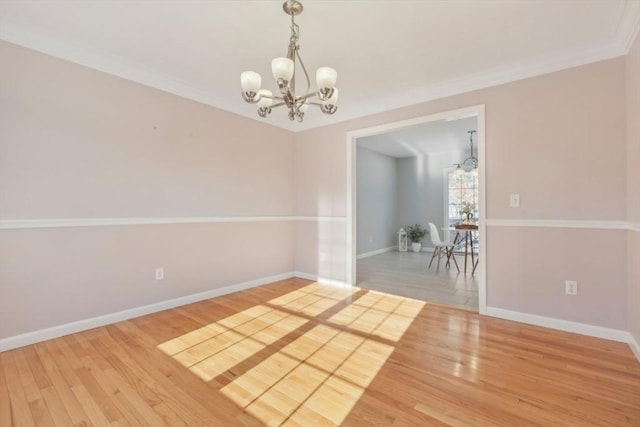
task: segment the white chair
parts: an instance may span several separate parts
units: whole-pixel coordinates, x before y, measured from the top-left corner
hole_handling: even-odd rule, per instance
[[[429,223],[429,232],[430,238],[432,243],[435,248],[431,259],[428,268],[430,268],[435,257],[438,256],[438,261],[436,273],[439,271],[440,260],[444,257],[446,257],[447,261],[445,265],[450,268],[450,260],[452,257],[457,269],[459,273],[460,271],[453,251],[454,247],[454,243],[446,243],[441,241],[437,228],[433,223]]]

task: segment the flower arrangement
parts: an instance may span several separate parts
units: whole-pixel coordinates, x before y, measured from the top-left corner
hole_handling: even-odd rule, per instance
[[[465,202],[462,207],[463,208],[459,211],[461,215],[465,215],[467,220],[469,221],[477,210],[474,203]]]
[[[419,243],[426,236],[427,230],[418,224],[410,225],[406,227],[407,236],[412,243]]]

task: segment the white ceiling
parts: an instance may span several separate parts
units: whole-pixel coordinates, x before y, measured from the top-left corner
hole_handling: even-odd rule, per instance
[[[0,39],[21,45],[233,112],[295,131],[320,126],[420,102],[625,54],[638,30],[640,19],[640,0],[459,0],[453,1],[303,0],[304,12],[295,19],[300,26],[300,53],[313,79],[317,67],[325,65],[338,69],[339,111],[331,117],[310,108],[304,123],[290,123],[283,109],[275,109],[269,119],[258,119],[253,105],[246,104],[240,97],[239,73],[250,68],[263,76],[263,87],[276,91],[270,75],[270,62],[273,57],[285,55],[289,36],[289,16],[282,11],[282,0],[218,0],[212,1],[96,0],[0,1]]]
[[[418,156],[442,152],[459,151],[464,151],[468,157],[470,147],[468,130],[477,130],[477,116],[454,120],[444,120],[429,122],[390,132],[366,137],[358,138],[357,146],[384,154],[388,156],[398,158]],[[473,135],[474,152],[477,158],[478,142],[477,133]]]

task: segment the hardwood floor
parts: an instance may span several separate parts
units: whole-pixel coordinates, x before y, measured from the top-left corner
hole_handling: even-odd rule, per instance
[[[292,279],[0,353],[0,426],[70,425],[163,426],[345,425],[350,426],[640,426],[640,365],[626,344],[572,334],[477,315],[472,312],[362,289],[343,289],[315,284],[301,279]]]
[[[356,269],[357,276],[356,284],[360,287],[441,304],[465,308],[478,311],[478,276],[470,274],[470,268],[466,275],[462,272],[464,255],[456,254],[461,271],[457,271],[453,265],[449,270],[442,265],[440,269],[436,274],[435,259],[431,268],[427,268],[432,252],[405,252],[391,251],[357,260]]]

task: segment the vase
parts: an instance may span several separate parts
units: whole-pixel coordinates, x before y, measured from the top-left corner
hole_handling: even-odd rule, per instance
[[[412,251],[415,252],[420,252],[422,244],[419,242],[412,242]]]

